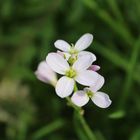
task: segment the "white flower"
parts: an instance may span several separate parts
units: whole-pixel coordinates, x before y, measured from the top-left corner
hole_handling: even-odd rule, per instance
[[[102,92],[98,91],[103,85],[104,83],[104,79],[101,75],[100,77],[94,86],[90,87],[91,88],[86,88],[82,91],[83,90],[80,90],[74,93],[72,97],[71,98],[72,102],[76,105],[80,107],[81,107],[88,103],[88,102],[91,97],[92,102],[97,105],[97,106],[101,108],[105,108],[109,107],[112,101],[110,99],[108,95]]]
[[[50,67],[46,62],[47,61],[41,61],[43,62],[39,62],[41,63],[39,64],[37,69],[35,73],[35,74],[40,81],[51,84],[51,85],[55,86],[57,82],[57,78],[56,74]]]
[[[75,81],[83,85],[87,86],[96,85],[96,83],[100,76],[99,74],[93,71],[89,70],[87,70],[93,62],[93,60],[91,56],[89,55],[85,55],[81,57],[80,57],[76,60],[72,66],[70,66],[68,62],[60,55],[56,53],[50,53],[46,58],[47,63],[52,69],[54,71],[59,74],[64,75],[58,81],[55,88],[57,95],[61,97],[62,98],[69,96],[73,91],[75,83]]]
[[[70,57],[69,54],[73,55],[71,56],[75,55],[79,57],[84,55],[88,55],[87,54],[92,56],[93,61],[97,60],[96,59],[96,57],[93,53],[86,51],[82,51],[88,48],[92,42],[93,40],[93,35],[88,33],[87,33],[82,36],[80,38],[75,44],[76,45],[71,44],[73,45],[68,44],[66,41],[62,40],[58,40],[54,43],[55,47],[64,52],[64,53],[67,59],[68,58]]]

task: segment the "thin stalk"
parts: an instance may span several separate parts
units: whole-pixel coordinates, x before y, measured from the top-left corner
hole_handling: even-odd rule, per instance
[[[121,99],[119,103],[119,107],[125,106],[124,105],[126,102],[129,96],[133,82],[133,76],[135,73],[135,66],[136,66],[139,53],[140,43],[140,39],[138,39],[138,40],[134,46],[130,61],[130,65],[127,73],[124,86],[123,93],[121,97]]]
[[[76,112],[76,115],[85,133],[89,139],[90,140],[97,140],[95,135],[90,128],[85,120],[83,116],[84,111],[83,110],[72,103],[70,98],[68,97],[66,98],[67,100],[70,107],[71,105],[72,109],[73,107]]]
[[[82,126],[89,139],[90,140],[97,140],[95,135],[94,135],[92,131],[86,122],[83,116],[84,115],[79,115],[77,112],[77,115]]]
[[[77,117],[76,118],[76,113],[74,111],[74,124],[78,138],[81,140],[88,140],[88,138],[84,131],[83,130],[82,128],[81,130],[81,125],[79,125]]]
[[[79,107],[75,105],[72,103],[70,98],[68,97],[66,97],[67,103],[67,104],[73,108],[78,112],[82,112],[83,110]]]

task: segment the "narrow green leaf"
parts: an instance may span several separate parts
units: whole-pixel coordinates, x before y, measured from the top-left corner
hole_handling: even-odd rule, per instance
[[[117,111],[116,111],[110,114],[109,117],[109,118],[114,119],[119,119],[124,117],[125,115],[125,111],[123,110],[119,110]]]
[[[32,139],[35,140],[39,140],[39,139],[44,137],[53,132],[63,127],[65,123],[65,121],[61,119],[59,119],[51,123],[46,126],[45,126],[42,128],[41,128],[36,132],[32,135]]]

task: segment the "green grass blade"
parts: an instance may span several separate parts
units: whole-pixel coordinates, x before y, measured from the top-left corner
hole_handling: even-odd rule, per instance
[[[55,131],[61,128],[65,125],[65,121],[61,119],[59,119],[51,123],[46,126],[44,126],[44,127],[40,129],[32,135],[32,139],[34,140],[38,140],[42,138]]]

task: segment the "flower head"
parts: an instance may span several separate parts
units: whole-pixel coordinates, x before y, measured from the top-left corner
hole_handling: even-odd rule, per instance
[[[85,55],[91,55],[92,59],[95,60],[96,60],[96,56],[92,53],[87,51],[82,51],[88,48],[92,42],[93,40],[93,35],[89,33],[87,33],[82,36],[80,38],[75,44],[74,46],[73,44],[71,45],[65,41],[63,40],[58,40],[54,43],[55,47],[64,52],[64,56],[65,55],[67,59],[71,57],[70,56],[76,57],[75,56],[79,57]]]
[[[100,77],[94,86],[93,86],[89,88],[84,88],[83,92],[82,90],[80,90],[74,93],[71,99],[74,104],[80,107],[83,106],[88,103],[89,99],[91,99],[93,103],[97,105],[98,107],[102,108],[106,108],[110,106],[111,102],[112,102],[107,94],[103,92],[97,91],[103,86],[104,82],[104,79],[101,75]]]
[[[40,81],[51,84],[51,85],[55,86],[57,82],[57,75],[56,74],[50,67],[46,62],[47,61],[41,61],[43,62],[39,62],[41,63],[39,64],[37,69],[35,73],[35,74]]]
[[[93,103],[102,108],[104,108],[108,107],[111,103],[111,101],[108,95],[102,92],[98,91],[103,85],[104,83],[104,79],[101,75],[96,72],[100,69],[100,66],[91,64],[96,60],[96,56],[92,53],[84,50],[89,47],[93,40],[93,35],[88,33],[87,33],[80,37],[80,39],[74,44],[76,45],[71,45],[65,41],[63,40],[58,40],[54,43],[55,47],[59,49],[56,53],[49,53],[46,58],[46,62],[44,61],[40,63],[35,73],[38,79],[46,83],[48,83],[52,84],[55,88],[56,93],[59,97],[64,98],[71,95],[74,90],[74,93],[71,98],[72,102],[76,105],[80,107],[84,106],[87,102],[91,99]],[[82,84],[80,85],[87,86],[82,90],[78,90],[77,83]],[[56,73],[63,76],[57,81],[57,80]]]
[[[71,65],[68,63],[66,59],[65,59],[60,55],[56,53],[49,53],[46,59],[47,63],[51,68],[54,71],[59,74],[64,75],[58,81],[56,85],[56,91],[57,95],[61,97],[62,98],[69,96],[73,91],[75,82],[77,82],[82,85],[89,86],[95,85],[96,83],[96,82],[100,76],[99,74],[93,71],[89,70],[87,70],[93,62],[93,60],[91,56],[89,55],[85,55],[81,57],[80,57]]]

